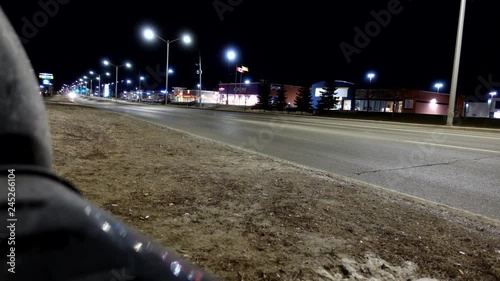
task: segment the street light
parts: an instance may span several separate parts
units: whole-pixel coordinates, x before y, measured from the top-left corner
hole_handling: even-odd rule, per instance
[[[443,85],[442,83],[436,83],[435,86],[436,89],[437,87],[437,91],[439,94],[441,87],[442,89]]]
[[[122,67],[132,68],[131,67],[133,66],[129,63],[126,63],[122,65],[115,65],[111,63],[107,60],[104,60],[103,63],[104,65],[108,66],[110,65],[115,67],[116,69],[115,86],[115,96],[117,100],[118,98],[118,69]]]
[[[145,79],[142,75],[141,77],[140,75],[139,80],[138,94],[137,96],[139,99],[139,103],[142,99],[141,86],[141,81],[145,80]]]
[[[91,83],[90,88],[90,92],[87,94],[90,96],[94,95],[93,94],[94,89],[93,88],[93,79],[91,76],[90,81]],[[89,74],[92,76],[96,75],[95,74],[93,71],[89,71]]]
[[[85,94],[88,94],[88,86],[87,88],[88,84],[88,80],[87,82],[88,77],[86,76],[81,77],[83,78],[82,83],[86,84],[85,85]]]
[[[230,63],[236,60],[237,55],[235,51],[233,50],[228,50],[226,54],[226,55],[228,62],[228,84],[226,88],[226,94],[227,92],[226,99],[226,105],[230,104],[229,103],[229,93],[230,75]],[[234,87],[236,87],[236,81],[235,83]],[[236,78],[234,79],[236,80]]]
[[[370,84],[369,88],[367,92],[367,112],[369,111],[370,107],[370,93],[372,80],[377,76],[373,73],[368,73],[367,76],[369,78]]]
[[[101,94],[101,75],[111,76],[110,75],[110,73],[106,72],[107,73],[100,74],[96,74],[97,78],[96,78],[99,82],[98,88],[99,87],[98,95],[100,98]]]
[[[198,63],[195,65],[199,67],[198,68],[196,72],[199,76],[198,88],[199,88],[198,94],[199,98],[199,102],[201,107],[203,106],[202,103],[202,64],[201,55],[201,51],[202,50],[198,49]]]
[[[373,82],[371,81],[375,78],[375,74],[374,73],[370,73],[368,74],[367,75],[368,79],[369,78],[371,84]]]
[[[172,43],[178,41],[182,39],[183,43],[188,44],[192,42],[191,38],[189,35],[185,35],[176,39],[172,40],[166,40],[156,34],[153,30],[148,28],[144,30],[143,34],[145,38],[145,39],[150,40],[157,38],[166,43],[167,45],[167,49],[166,66],[165,71],[166,69],[166,75],[165,73],[166,78],[165,101],[165,105],[167,105],[167,96],[169,91],[168,84],[168,78],[170,71],[169,67],[169,63],[170,43]]]

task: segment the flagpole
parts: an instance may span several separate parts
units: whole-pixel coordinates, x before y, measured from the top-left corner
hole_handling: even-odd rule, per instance
[[[235,73],[235,80],[234,87],[233,104],[236,105],[236,89],[238,74],[239,67],[237,65]]]

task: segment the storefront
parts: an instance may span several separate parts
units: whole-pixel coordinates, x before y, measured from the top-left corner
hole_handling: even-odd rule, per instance
[[[337,103],[336,107],[331,110],[344,110],[349,111],[354,109],[356,107],[354,98],[355,92],[355,84],[346,81],[336,80],[335,83],[336,90],[335,92],[335,96],[339,102]],[[326,81],[323,81],[312,85],[312,96],[313,108],[318,109],[318,104],[321,98],[322,93],[325,91]]]

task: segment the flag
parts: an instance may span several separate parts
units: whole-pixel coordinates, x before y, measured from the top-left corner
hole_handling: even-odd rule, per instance
[[[247,67],[243,66],[241,66],[241,68],[243,71],[244,72],[249,72],[249,69]]]
[[[243,68],[239,67],[236,67],[236,71],[241,73],[245,73],[244,72]]]

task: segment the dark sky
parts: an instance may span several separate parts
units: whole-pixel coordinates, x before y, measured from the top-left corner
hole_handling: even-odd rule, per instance
[[[379,29],[365,46],[352,55],[349,64],[339,46],[343,43],[355,46],[355,26],[363,30],[374,18],[371,12],[385,10],[396,0],[291,1],[226,0],[138,1],[50,0],[36,1],[7,1],[1,5],[20,36],[27,39],[24,44],[36,72],[50,72],[55,74],[56,83],[70,83],[91,71],[107,72],[100,62],[107,57],[114,65],[129,61],[135,66],[130,70],[120,69],[120,78],[138,80],[139,73],[149,76],[148,83],[152,84],[156,81],[147,69],[165,69],[166,44],[162,42],[144,42],[141,31],[144,26],[154,26],[159,36],[171,40],[179,37],[187,30],[194,36],[193,46],[185,46],[178,41],[170,45],[170,67],[176,71],[170,78],[169,86],[194,88],[197,82],[196,65],[199,49],[202,54],[204,88],[215,88],[218,82],[228,80],[228,63],[224,53],[230,46],[238,51],[237,63],[249,67],[250,71],[245,77],[253,80],[268,79],[272,82],[294,85],[308,84],[332,78],[350,81],[362,85],[367,84],[366,73],[373,70],[377,75],[373,83],[379,87],[404,87],[432,90],[435,82],[444,82],[443,92],[449,92],[453,65],[460,1],[412,0],[400,0],[398,13],[392,14],[389,22]],[[500,81],[500,55],[497,41],[500,29],[497,0],[474,0],[467,3],[459,92],[474,94],[474,89],[481,84],[478,77]],[[63,3],[43,21],[44,9],[40,3]],[[30,24],[38,24],[36,32],[25,28]],[[164,89],[164,81],[160,79],[158,89]],[[220,9],[229,8],[225,12],[216,10],[215,3]]]

